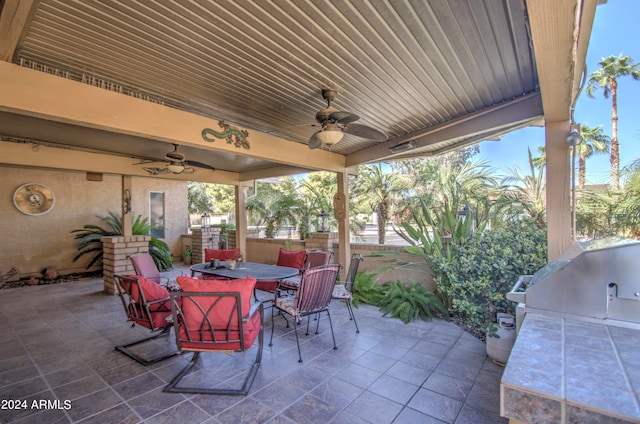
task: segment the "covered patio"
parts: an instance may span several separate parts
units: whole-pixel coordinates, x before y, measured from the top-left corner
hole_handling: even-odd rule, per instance
[[[548,256],[552,260],[571,245],[569,148],[565,141],[572,124],[572,112],[579,90],[597,0],[378,1],[204,2],[188,0],[152,7],[136,1],[94,2],[4,0],[0,8],[0,195],[10,200],[20,180],[54,181],[58,199],[52,214],[27,216],[8,206],[0,230],[14,244],[2,243],[0,271],[5,272],[18,263],[26,274],[37,272],[44,260],[70,263],[73,249],[68,233],[109,208],[122,212],[125,242],[139,241],[128,232],[135,214],[149,216],[149,192],[166,192],[168,207],[184,207],[187,180],[234,185],[236,196],[236,246],[246,253],[247,223],[244,204],[250,187],[259,179],[324,170],[338,175],[334,209],[340,248],[335,261],[346,265],[349,257],[349,178],[360,164],[442,154],[531,125],[546,125]],[[364,306],[357,310],[361,333],[356,335],[343,305],[334,302],[331,310],[337,324],[338,351],[332,351],[325,325],[304,343],[305,363],[298,365],[295,339],[279,324],[275,346],[268,348],[249,397],[195,396],[162,393],[162,388],[188,359],[179,357],[145,368],[113,349],[116,344],[141,336],[125,322],[119,298],[103,293],[118,266],[115,259],[107,257],[105,278],[0,291],[0,313],[5,323],[0,351],[0,391],[3,400],[27,400],[26,409],[1,409],[1,422],[184,422],[499,423],[499,389],[502,369],[486,358],[484,344],[449,321],[408,323],[381,317],[378,309]],[[382,132],[386,141],[360,137],[367,131],[344,127],[341,141],[316,147],[316,133],[330,127],[314,119],[318,111],[329,106],[359,117],[358,123]],[[221,380],[233,380],[241,359],[212,354],[204,356]],[[325,88],[337,91],[336,99],[329,105],[321,94]],[[183,232],[187,231],[180,216],[170,223]],[[177,164],[170,160],[174,150],[184,156]]]
[[[4,401],[21,400],[23,409],[2,407],[0,421],[4,423],[114,423],[341,423],[424,423],[493,424],[508,421],[499,416],[499,384],[503,368],[496,365],[486,356],[484,344],[452,323],[437,319],[431,322],[418,321],[405,325],[399,319],[382,318],[379,309],[365,305],[356,310],[361,333],[356,334],[345,307],[338,301],[330,306],[339,350],[334,350],[326,317],[321,322],[319,335],[302,336],[303,364],[299,364],[292,328],[286,329],[282,320],[277,319],[273,347],[265,344],[262,364],[248,396],[187,395],[163,393],[162,389],[191,358],[188,354],[145,367],[115,350],[114,346],[147,334],[147,329],[129,326],[118,298],[103,293],[101,279],[75,281],[52,285],[0,290],[0,315],[4,323],[0,351],[0,396]],[[235,377],[248,367],[241,354],[228,355],[211,353],[202,355],[206,378],[234,383]],[[175,345],[172,335],[154,347],[161,351],[167,346]],[[267,336],[271,326],[270,313],[267,309],[265,323]],[[246,355],[248,362],[254,355],[255,345]],[[178,266],[174,275],[182,271]]]

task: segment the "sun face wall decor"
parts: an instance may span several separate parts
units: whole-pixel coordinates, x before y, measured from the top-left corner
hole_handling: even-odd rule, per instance
[[[16,208],[22,213],[33,216],[43,215],[51,211],[55,204],[55,196],[52,190],[48,187],[42,184],[34,183],[28,183],[21,186],[14,192],[13,201]]]

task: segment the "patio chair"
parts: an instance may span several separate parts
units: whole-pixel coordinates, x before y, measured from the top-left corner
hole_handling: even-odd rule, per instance
[[[241,251],[239,247],[235,249],[218,250],[214,249],[204,249],[205,257],[205,262],[209,262],[213,259],[217,259],[221,261],[231,260],[235,259],[241,255]]]
[[[281,248],[280,249],[276,265],[281,266],[290,267],[302,270],[303,269],[307,254],[306,250],[295,251],[291,251]],[[255,289],[267,292],[274,294],[280,281],[273,280],[271,281],[257,281]],[[258,301],[257,295],[254,290],[254,298]],[[271,299],[267,300],[271,302]]]
[[[256,280],[251,278],[225,281],[203,280],[186,277],[178,277],[178,283],[183,291],[171,293],[171,302],[176,343],[180,352],[191,351],[194,355],[189,364],[177,374],[165,388],[165,392],[208,394],[246,395],[251,387],[261,362],[263,343],[263,320],[264,308],[261,302],[251,305],[251,296]],[[241,388],[235,389],[228,387],[209,387],[203,384],[186,383],[181,387],[180,383],[194,367],[201,353],[211,352],[226,353],[247,351],[257,339],[258,341],[255,358],[244,378]],[[197,378],[198,383],[214,380],[214,378]]]
[[[315,250],[313,251],[308,251],[307,254],[304,266],[304,269],[314,268],[320,266],[329,264],[333,256],[333,251],[325,250]],[[282,280],[279,288],[287,290],[297,290],[301,279],[301,274],[296,276],[287,278]]]
[[[163,285],[167,285],[170,279],[166,277],[162,277],[152,257],[149,253],[139,253],[128,256],[131,262],[137,275],[141,276],[147,279]]]
[[[152,330],[152,336],[127,344],[118,346],[114,348],[145,366],[156,363],[176,355],[175,351],[159,356],[149,358],[137,353],[133,347],[163,336],[168,336],[172,325],[169,318],[171,314],[170,297],[166,288],[141,276],[126,275],[114,275],[117,290],[122,302],[128,321],[132,321],[132,328],[137,324]]]
[[[354,253],[351,257],[349,268],[344,282],[336,284],[332,295],[332,299],[343,300],[346,304],[350,318],[354,322],[356,329],[356,333],[359,333],[359,329],[355,317],[352,306],[352,291],[359,265],[363,260],[362,255]]]
[[[274,298],[272,314],[272,326],[269,346],[272,346],[273,334],[275,325],[274,318],[276,309],[283,314],[287,314],[293,317],[295,333],[299,356],[299,363],[302,359],[297,328],[302,317],[314,315],[326,311],[328,316],[334,345],[333,349],[337,349],[330,315],[329,306],[332,296],[333,291],[341,265],[337,264],[329,264],[318,267],[308,269],[303,271],[302,277],[298,289],[294,294],[287,294],[277,288]],[[319,324],[319,318],[316,325],[316,334],[318,334]],[[307,333],[308,335],[309,320],[307,322]]]
[[[238,258],[241,254],[241,250],[238,248],[234,249],[226,249],[222,250],[210,249],[204,249],[205,257],[205,262],[209,262],[214,259],[222,261],[232,260]],[[210,280],[228,280],[228,278],[224,277],[207,274],[203,274],[199,276],[201,279]]]

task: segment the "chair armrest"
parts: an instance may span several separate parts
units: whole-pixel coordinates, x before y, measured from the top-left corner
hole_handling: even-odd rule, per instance
[[[243,322],[248,322],[251,317],[256,313],[256,311],[263,309],[264,307],[262,302],[252,303],[249,313],[244,316],[243,318]]]
[[[165,302],[171,299],[170,297],[165,297],[165,298],[153,300],[154,301],[148,301],[147,304],[148,305],[156,304],[157,303]]]

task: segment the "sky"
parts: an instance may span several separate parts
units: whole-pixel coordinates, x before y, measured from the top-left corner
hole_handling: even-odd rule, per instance
[[[639,27],[640,0],[609,0],[597,8],[586,60],[588,76],[599,68],[598,64],[603,58],[613,55],[631,56],[633,63],[640,63],[640,33]],[[516,166],[528,172],[527,146],[536,157],[538,147],[544,145],[544,128],[528,127],[505,135],[499,142],[487,141],[480,143],[480,153],[473,159],[487,161],[499,174],[506,175],[511,174],[510,170]],[[618,138],[620,146],[620,168],[640,158],[640,81],[635,81],[629,76],[618,80]],[[601,88],[593,98],[589,97],[583,89],[577,102],[574,114],[576,122],[591,127],[601,126],[604,134],[611,136],[611,97],[605,99]],[[592,156],[586,163],[586,184],[605,184],[610,182],[610,163],[608,154]]]

